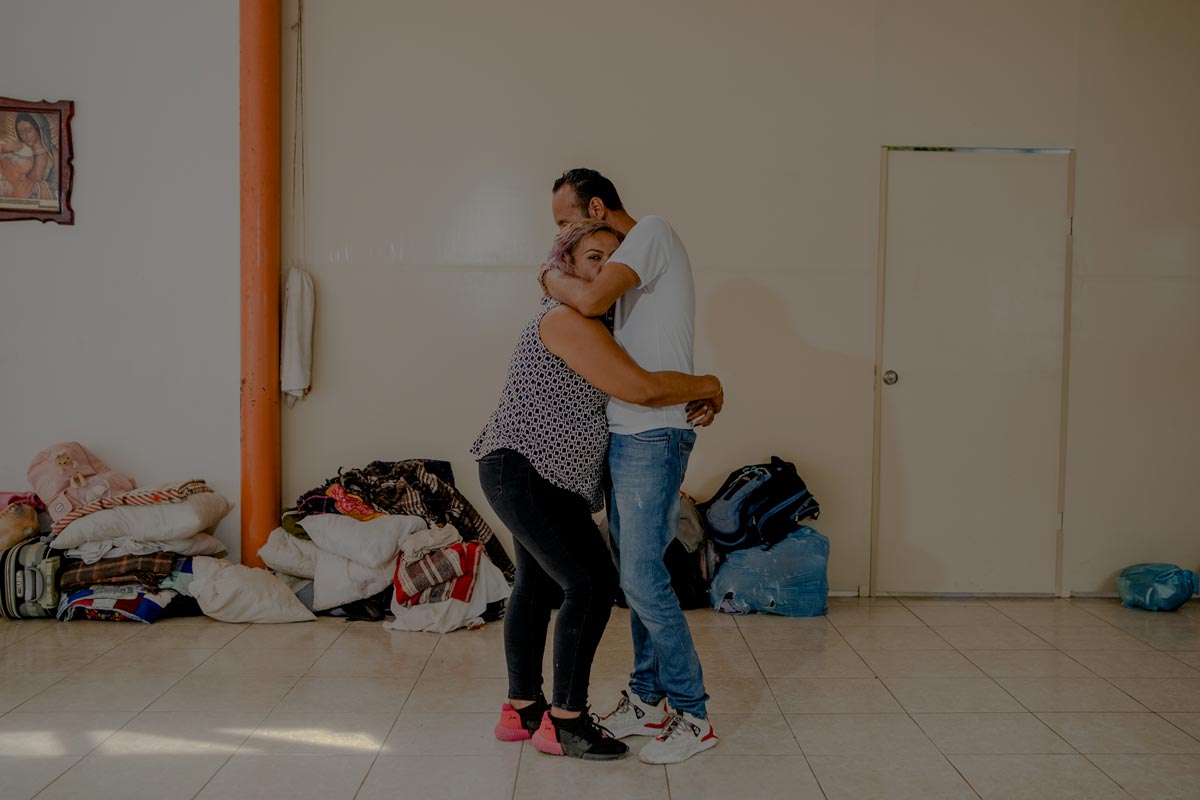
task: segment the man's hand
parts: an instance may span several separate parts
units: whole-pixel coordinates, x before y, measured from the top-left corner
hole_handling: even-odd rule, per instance
[[[716,415],[723,409],[724,397],[723,388],[714,398],[692,401],[686,405],[687,420],[695,427],[706,427],[712,424]]]
[[[539,271],[537,278],[537,281],[542,292],[543,297],[549,296],[549,291],[546,282],[546,276],[548,272],[552,267],[545,266],[543,265]]]

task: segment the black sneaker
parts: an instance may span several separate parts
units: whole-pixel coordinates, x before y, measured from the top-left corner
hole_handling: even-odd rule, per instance
[[[586,711],[574,719],[556,719],[547,711],[537,732],[533,734],[532,743],[541,752],[553,755],[562,755],[589,760],[614,760],[626,757],[629,747],[615,738]]]

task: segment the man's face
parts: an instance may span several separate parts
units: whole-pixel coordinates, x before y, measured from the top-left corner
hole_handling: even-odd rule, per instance
[[[563,185],[552,195],[552,212],[556,226],[560,229],[571,223],[586,220],[587,216],[583,208],[579,205],[573,188],[568,185]]]

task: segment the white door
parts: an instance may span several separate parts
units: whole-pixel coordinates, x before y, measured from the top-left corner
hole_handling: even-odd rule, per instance
[[[1061,392],[1064,345],[1064,302],[1069,216],[1069,154],[1006,151],[890,151],[886,160],[886,220],[883,262],[883,321],[880,366],[878,523],[875,591],[899,593],[1052,593],[1055,589],[1059,501]]]

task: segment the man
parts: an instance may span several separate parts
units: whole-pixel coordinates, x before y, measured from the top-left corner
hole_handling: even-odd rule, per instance
[[[640,752],[640,760],[654,764],[677,763],[718,743],[708,719],[702,670],[685,617],[674,592],[662,557],[676,530],[679,514],[679,492],[696,435],[691,426],[709,425],[724,404],[722,394],[709,401],[658,409],[640,407],[612,398],[607,405],[610,432],[609,461],[612,485],[608,498],[610,531],[617,556],[621,585],[629,605],[635,661],[629,687],[614,710],[600,720],[617,738],[639,734],[657,737]],[[595,170],[574,168],[553,183],[552,208],[557,226],[589,218],[605,220],[626,238],[592,282],[551,270],[538,277],[547,293],[589,316],[600,316],[615,303],[614,337],[643,369],[693,373],[694,291],[689,258],[681,241],[666,220],[652,215],[636,220],[625,210],[613,183]]]

